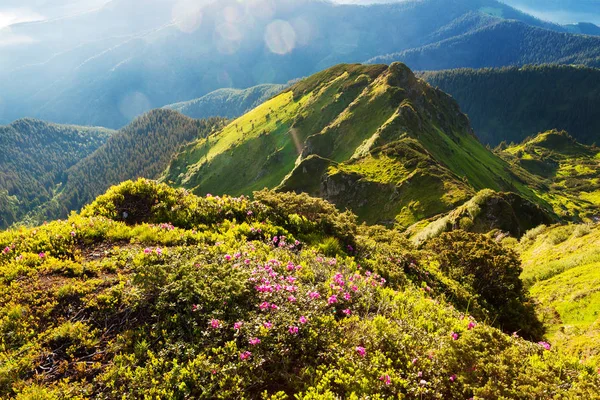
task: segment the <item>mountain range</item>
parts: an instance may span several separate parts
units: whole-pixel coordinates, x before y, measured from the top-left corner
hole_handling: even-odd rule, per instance
[[[68,17],[14,25],[2,30],[0,36],[4,56],[0,62],[0,121],[6,123],[25,116],[64,123],[120,128],[150,109],[201,97],[215,90],[229,87],[246,88],[265,83],[282,83],[311,74],[340,62],[385,61],[401,60],[414,69],[520,65],[526,63],[582,63],[593,66],[598,62],[598,37],[571,34],[572,28],[542,21],[494,0],[428,0],[366,6],[337,4],[313,0],[254,1],[242,4],[234,0],[201,3],[154,0],[137,4],[142,0],[113,0],[98,9]],[[102,29],[92,28],[97,21]]]

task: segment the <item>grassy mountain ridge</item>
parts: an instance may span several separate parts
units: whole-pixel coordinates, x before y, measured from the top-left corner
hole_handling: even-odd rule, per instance
[[[498,148],[497,153],[513,165],[517,165],[537,178],[545,190],[539,191],[538,195],[552,205],[554,212],[564,218],[589,221],[594,217],[598,216],[600,204],[600,184],[598,177],[600,170],[600,151],[597,147],[583,145],[578,142],[566,132],[554,130],[539,134],[526,140],[521,144]]]
[[[190,144],[174,159],[163,179],[172,184],[188,188],[197,193],[218,193],[247,194],[264,187],[278,187],[282,190],[306,191],[330,200],[341,207],[347,207],[369,222],[383,222],[406,227],[423,218],[450,210],[472,197],[476,191],[486,188],[514,191],[532,199],[537,197],[502,159],[485,149],[474,136],[468,121],[451,98],[420,80],[404,65],[348,65],[342,64],[314,75],[295,84],[288,90],[234,121],[218,133]]]
[[[331,204],[301,194],[258,192],[253,202],[244,197],[200,197],[143,179],[112,188],[80,213],[39,227],[0,232],[0,310],[0,353],[4,362],[0,368],[0,395],[18,398],[138,398],[145,395],[166,398],[289,398],[388,397],[536,399],[547,395],[594,399],[600,381],[593,361],[565,355],[553,344],[528,342],[510,331],[527,327],[527,299],[517,274],[521,271],[516,254],[484,236],[464,233],[444,236],[425,250],[416,251],[396,233],[379,227],[357,226],[353,215],[337,211]],[[505,333],[490,325],[502,314]],[[130,211],[124,220],[122,210]]]
[[[483,69],[479,70],[465,69],[425,72],[418,75],[431,84],[452,95],[469,117],[475,131],[482,142],[495,146],[502,141],[519,143],[535,132],[544,132],[552,129],[565,130],[582,143],[591,144],[600,140],[600,123],[595,112],[600,106],[600,70],[586,67],[545,65],[541,66],[508,67],[497,69]]]
[[[0,127],[0,228],[5,228],[18,221],[30,211],[53,197],[56,186],[63,182],[68,169],[100,147],[114,132],[107,129],[53,124],[31,119],[17,120],[9,125]]]

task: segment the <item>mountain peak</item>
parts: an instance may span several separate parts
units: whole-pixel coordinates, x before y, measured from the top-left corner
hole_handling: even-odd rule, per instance
[[[504,162],[481,145],[474,135],[466,117],[452,98],[421,80],[403,63],[387,65],[340,64],[302,80],[277,96],[239,118],[215,134],[186,146],[171,164],[164,180],[191,189],[197,194],[214,193],[247,194],[266,187],[287,191],[305,192],[328,199],[341,208],[348,208],[357,214],[362,220],[406,227],[422,218],[448,211],[465,202],[481,189],[522,191],[525,196],[536,197],[521,185]]]

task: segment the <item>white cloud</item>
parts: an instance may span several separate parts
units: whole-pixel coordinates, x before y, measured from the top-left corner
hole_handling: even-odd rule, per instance
[[[0,9],[0,29],[17,23],[43,20],[44,16],[27,8],[15,8],[13,9]]]

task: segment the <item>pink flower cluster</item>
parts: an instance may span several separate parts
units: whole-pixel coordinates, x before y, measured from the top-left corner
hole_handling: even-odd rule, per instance
[[[365,357],[366,353],[366,349],[365,348],[361,346],[357,346],[355,349],[358,354],[362,357]]]
[[[157,247],[154,251],[158,256],[161,256],[163,254],[163,250],[161,248]],[[153,250],[150,248],[145,248],[144,251],[145,254],[149,254],[153,253]]]
[[[171,231],[175,229],[175,226],[170,223],[163,223],[159,225],[159,228],[164,230]]]
[[[543,341],[541,341],[537,343],[544,348],[544,349],[549,351],[551,349],[551,345],[547,342]]]

